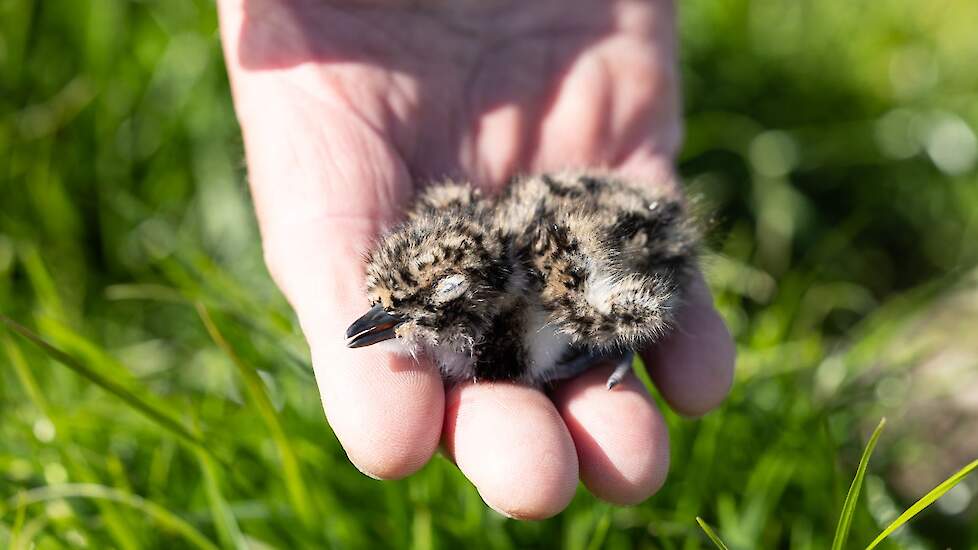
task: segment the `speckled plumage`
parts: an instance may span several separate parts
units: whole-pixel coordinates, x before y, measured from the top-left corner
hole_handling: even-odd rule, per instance
[[[646,347],[667,332],[695,262],[698,234],[682,200],[664,187],[598,173],[561,173],[516,179],[500,196],[486,197],[467,184],[447,182],[429,186],[419,194],[405,222],[381,238],[367,258],[367,295],[374,309],[351,326],[347,334],[351,348],[383,341],[395,350],[415,355],[430,354],[447,380],[515,380],[536,386],[575,375],[598,358],[617,359],[619,366],[608,383],[611,388],[627,373],[633,351]]]

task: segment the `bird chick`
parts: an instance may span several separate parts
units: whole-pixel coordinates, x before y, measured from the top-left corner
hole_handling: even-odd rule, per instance
[[[430,186],[418,196],[406,222],[381,238],[367,258],[366,292],[372,308],[347,329],[347,345],[354,348],[384,342],[397,352],[432,357],[446,380],[513,380],[536,386],[573,376],[601,360],[612,360],[617,364],[607,383],[609,389],[618,384],[630,369],[634,352],[651,344],[667,332],[695,262],[698,233],[682,199],[660,187],[602,174],[562,173],[515,179],[499,197],[485,197],[468,184],[448,182]]]

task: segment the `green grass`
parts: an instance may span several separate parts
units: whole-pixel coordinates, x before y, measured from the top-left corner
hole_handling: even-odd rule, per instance
[[[884,418],[874,431],[861,457],[856,474],[846,498],[836,529],[836,534],[832,542],[832,550],[846,548],[850,529],[869,460],[886,423]],[[978,468],[978,459],[954,474],[915,503],[889,525],[867,546],[865,550],[872,550],[900,527],[948,492],[974,470]],[[725,544],[702,518],[697,517],[696,521],[709,539],[721,550],[729,550]]]
[[[696,520],[698,524],[713,544],[720,550],[729,550],[725,543],[719,538],[711,527],[701,518],[697,517]]]
[[[954,474],[920,499],[893,521],[867,546],[866,550],[871,550],[876,547],[884,540],[902,526],[927,507],[935,502],[949,491],[955,486],[963,481],[965,477],[978,468],[978,460],[975,460]]]
[[[832,543],[832,550],[843,550],[846,546],[853,518],[863,484],[869,461],[885,426],[886,420],[882,419],[872,434],[859,462],[854,479],[847,494]]]
[[[706,267],[718,304],[738,342],[740,367],[731,397],[721,409],[694,421],[664,410],[672,436],[672,473],[663,491],[638,507],[613,508],[580,491],[566,512],[546,522],[514,522],[491,512],[450,462],[438,456],[417,475],[393,483],[370,480],[353,469],[325,423],[297,322],[265,272],[246,187],[241,144],[222,67],[213,4],[203,0],[130,1],[0,0],[0,315],[0,547],[189,548],[527,547],[705,549],[714,544],[696,522],[703,517],[730,549],[829,549],[843,519],[849,548],[862,548],[884,533],[876,548],[978,549],[974,470],[978,444],[974,422],[951,396],[966,389],[978,364],[974,294],[978,285],[978,181],[973,139],[978,124],[977,3],[961,0],[923,4],[897,0],[857,3],[840,0],[681,2],[680,11],[687,136],[679,170],[717,216]],[[860,456],[881,416],[889,421],[869,463]],[[959,366],[942,386],[926,375],[944,364]]]

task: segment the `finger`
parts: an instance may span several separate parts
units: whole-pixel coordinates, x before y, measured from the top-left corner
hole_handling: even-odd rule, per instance
[[[669,466],[669,448],[668,433],[663,419],[644,386],[634,375],[630,374],[612,390],[607,390],[606,381],[614,366],[603,366],[589,369],[579,376],[558,384],[553,394],[553,399],[573,438],[579,459],[581,480],[595,496],[615,504],[627,505],[640,503],[660,489],[666,478]]]
[[[399,478],[418,470],[430,459],[438,445],[443,414],[444,393],[440,376],[431,364],[420,365],[412,359],[387,353],[375,347],[352,349],[345,347],[345,327],[368,309],[368,305],[363,295],[363,277],[352,234],[367,234],[369,225],[347,222],[325,222],[314,232],[321,238],[302,238],[283,243],[276,240],[265,241],[268,249],[277,251],[270,261],[275,267],[290,300],[294,305],[311,348],[321,398],[329,423],[352,461],[363,473],[380,478]]]
[[[409,178],[394,151],[345,109],[333,108],[329,102],[296,90],[295,82],[275,71],[253,72],[242,69],[231,59],[228,64],[234,87],[235,105],[244,138],[251,187],[261,230],[266,261],[273,276],[297,314],[311,350],[320,394],[330,425],[354,464],[371,477],[399,478],[419,469],[432,455],[440,438],[444,400],[443,385],[436,370],[373,348],[350,350],[344,344],[345,327],[367,309],[360,255],[381,228],[395,218],[410,189]],[[226,9],[222,3],[222,34],[229,57],[234,57],[238,11]]]
[[[443,440],[447,451],[461,470],[472,482],[488,505],[506,516],[521,519],[540,519],[553,516],[565,508],[574,495],[578,479],[578,465],[573,441],[552,402],[541,392],[516,383],[463,383],[448,392]]]
[[[588,45],[588,55],[576,56],[567,66],[559,80],[560,89],[546,113],[542,125],[534,167],[539,170],[568,167],[582,161],[586,167],[605,166],[618,167],[632,162],[632,157],[651,154],[666,159],[674,158],[681,142],[681,111],[676,59],[675,9],[672,2],[627,2],[616,4],[611,12],[617,32],[612,39]]]
[[[718,406],[725,398],[731,386],[734,372],[735,349],[730,335],[722,319],[713,306],[710,292],[702,276],[697,275],[691,283],[687,299],[679,311],[675,329],[664,339],[642,354],[650,376],[664,398],[674,410],[684,415],[695,416],[701,415]]]

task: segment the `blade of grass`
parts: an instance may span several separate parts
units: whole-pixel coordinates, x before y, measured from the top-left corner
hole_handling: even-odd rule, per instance
[[[425,505],[415,510],[411,530],[411,544],[410,546],[412,550],[433,550],[434,546],[433,536],[432,513]]]
[[[237,368],[244,382],[248,394],[270,433],[277,448],[281,460],[285,484],[292,504],[304,525],[310,528],[313,524],[314,516],[296,455],[267,393],[260,377],[255,369],[240,358],[221,333],[206,307],[198,301],[195,306],[206,329],[219,348],[230,358]]]
[[[36,246],[32,243],[21,243],[19,252],[22,263],[37,297],[37,301],[48,314],[61,319],[65,319],[66,315],[56,284],[52,278]]]
[[[182,440],[206,452],[210,452],[203,439],[160,405],[149,401],[146,397],[135,394],[133,389],[107,377],[51,344],[34,332],[0,313],[0,321],[10,329],[37,346],[50,357],[115,396],[146,417]]]
[[[714,544],[718,549],[723,550],[729,550],[727,546],[723,542],[716,534],[710,526],[700,517],[695,517],[696,521],[707,536]]]
[[[24,388],[28,397],[38,410],[42,414],[49,418],[53,417],[50,407],[44,394],[41,390],[29,366],[20,349],[9,334],[5,333],[2,338],[3,347],[9,361],[13,368],[18,380]]]
[[[916,502],[882,531],[876,539],[866,547],[866,550],[871,550],[874,548],[896,530],[907,522],[928,506],[940,498],[960,482],[973,471],[978,468],[978,460],[975,460],[964,467],[932,490]]]
[[[44,547],[44,544],[37,544],[33,541],[40,536],[51,522],[48,516],[42,515],[32,519],[26,523],[20,533],[19,539],[10,545],[10,550],[33,550],[38,547]]]
[[[596,524],[591,538],[587,546],[587,550],[597,550],[604,547],[605,542],[611,523],[611,511],[610,507],[604,507],[604,509]]]
[[[832,550],[843,550],[846,540],[848,536],[865,475],[869,460],[887,420],[883,418],[871,436],[860,460],[855,477],[850,487],[840,516],[832,546]]]
[[[19,492],[17,496],[17,511],[11,531],[9,544],[12,549],[21,546],[19,542],[24,526],[26,518],[26,507],[24,504],[25,496],[23,492]]]
[[[208,507],[220,540],[225,547],[246,550],[248,546],[244,539],[236,518],[221,491],[218,479],[218,472],[211,457],[195,448],[195,454],[200,465],[203,478],[203,486],[208,503]]]
[[[69,498],[81,498],[93,500],[108,500],[127,506],[142,512],[163,527],[178,534],[198,548],[209,550],[219,549],[190,524],[165,508],[139,496],[96,484],[64,484],[64,485],[40,487],[26,491],[8,500],[8,506],[13,507],[29,506],[36,503]]]

